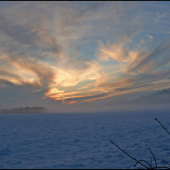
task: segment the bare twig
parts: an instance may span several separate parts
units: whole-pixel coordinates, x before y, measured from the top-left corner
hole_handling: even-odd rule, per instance
[[[170,164],[164,160],[163,159],[161,160],[170,166]]]
[[[150,168],[148,169],[152,169],[152,165],[150,165],[147,161],[143,160],[140,160],[137,162],[136,163],[134,166],[134,167],[139,163],[142,161],[146,163],[147,163]]]
[[[156,159],[150,148],[149,149],[155,161],[155,168],[157,168],[157,164]]]
[[[168,134],[170,134],[170,133],[167,129],[167,127],[166,129],[156,117],[154,120],[158,121],[161,126],[165,129]],[[162,161],[170,166],[170,164],[164,160],[162,158]],[[170,169],[170,168],[164,166],[163,168],[167,168]]]
[[[138,164],[140,164],[144,167],[148,169],[170,169],[170,165],[169,163],[162,159],[162,161],[168,165],[169,165],[169,167],[166,167],[165,165],[162,167],[158,167],[157,164],[156,159],[153,153],[149,147],[149,149],[154,159],[155,163],[155,167],[152,167],[152,157],[150,163],[150,165],[147,161],[143,160],[139,160],[138,162],[138,160],[134,158],[122,149],[112,141],[110,139],[108,140],[112,143],[119,149],[127,155],[132,159],[136,161],[136,165],[135,163],[134,167]],[[154,120],[158,121],[162,127],[166,130],[166,131],[170,136],[170,133],[161,123],[156,117]],[[140,162],[145,162],[148,166],[148,167],[142,163]]]
[[[158,121],[162,127],[166,130],[166,131],[170,136],[170,133],[161,123],[156,117],[154,120]]]
[[[150,162],[151,168],[152,166],[152,157],[149,158],[151,158]]]
[[[110,139],[108,140],[112,143],[117,147],[123,152],[127,155],[138,163],[145,167],[145,168],[150,169],[150,168],[146,166],[134,158],[123,150],[117,145],[112,141]],[[136,164],[135,163],[135,165],[136,165]]]

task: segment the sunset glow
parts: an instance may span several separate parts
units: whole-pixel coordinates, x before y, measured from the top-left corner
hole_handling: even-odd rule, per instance
[[[31,94],[39,103],[47,101],[53,105],[55,110],[55,101],[57,108],[58,102],[63,103],[65,108],[69,104],[70,105],[80,104],[109,98],[126,94],[130,94],[138,92],[150,92],[170,87],[170,36],[170,27],[169,2],[165,3],[157,2],[62,2],[19,2],[11,3],[1,2],[0,19],[0,89],[7,98],[15,98],[16,94],[5,94],[5,91],[11,90],[15,93],[22,98],[22,104],[30,97],[29,104],[34,104],[31,100]],[[2,104],[7,107],[7,100],[0,99]]]

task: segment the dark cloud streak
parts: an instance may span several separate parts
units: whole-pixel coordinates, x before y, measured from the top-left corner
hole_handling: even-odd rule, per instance
[[[1,44],[1,49],[3,46],[3,48],[7,53],[14,52],[14,51],[20,54],[25,56],[30,57],[30,53],[32,57],[39,58],[43,59],[45,57],[49,58],[48,53],[51,53],[55,55],[53,59],[57,58],[58,54],[62,52],[62,48],[61,46],[55,37],[46,33],[41,27],[40,23],[34,22],[33,20],[31,25],[25,24],[19,24],[12,20],[10,20],[5,17],[0,13],[0,32],[4,34],[6,36],[11,39],[10,42],[7,38],[6,42],[4,38],[4,40],[0,42]],[[46,53],[46,56],[43,54]]]
[[[129,72],[134,71],[140,68],[145,65],[150,61],[152,60],[150,59],[154,59],[155,60],[156,58],[165,57],[162,55],[165,55],[170,49],[170,38],[167,38],[167,39],[163,41],[154,49],[143,57],[144,56],[140,56],[140,58],[144,58],[139,61],[140,62],[134,63],[134,62],[129,65],[129,69],[127,70],[131,71]]]

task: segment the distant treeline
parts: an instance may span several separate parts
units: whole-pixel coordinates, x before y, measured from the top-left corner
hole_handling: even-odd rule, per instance
[[[44,107],[40,107],[34,106],[36,107],[29,107],[21,108],[23,107],[18,108],[8,109],[4,109],[0,110],[0,113],[46,113],[46,109]]]
[[[143,96],[145,95],[138,97],[140,98],[136,98],[132,100],[131,101],[126,98],[116,99],[118,100],[113,100],[105,104],[110,105],[141,105],[158,104],[165,104],[170,103],[170,88],[168,89],[164,89],[155,93],[153,93],[147,96]]]

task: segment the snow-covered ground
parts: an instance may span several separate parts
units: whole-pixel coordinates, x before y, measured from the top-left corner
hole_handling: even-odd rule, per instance
[[[163,159],[170,163],[170,136],[160,125],[154,118],[156,118],[166,127],[170,130],[170,111],[142,111],[140,112],[118,112],[110,113],[76,114],[36,114],[0,115],[0,168],[71,168],[130,168],[134,168],[135,161],[128,157],[109,141],[110,139],[132,156],[137,159],[143,159],[150,162],[151,158],[154,166],[154,160],[148,148],[150,148],[156,157],[158,165],[161,166],[165,164],[160,160]],[[141,166],[137,164],[137,168],[141,168]]]

